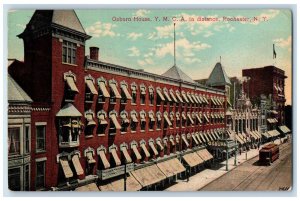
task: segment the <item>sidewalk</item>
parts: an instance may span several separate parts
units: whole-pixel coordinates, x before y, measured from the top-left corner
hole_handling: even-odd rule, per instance
[[[221,166],[220,168],[215,170],[211,169],[205,169],[189,178],[189,182],[188,183],[186,179],[184,180],[178,180],[177,183],[165,189],[165,191],[196,191],[202,188],[209,183],[220,177],[236,167],[238,167],[234,165],[234,157],[228,159],[228,171],[226,171],[226,161],[220,162]],[[257,149],[252,149],[247,152],[247,160],[249,160],[255,157],[259,154],[259,150]],[[246,161],[246,154],[244,151],[241,155],[237,154],[237,165],[239,166],[240,165]],[[275,142],[276,144],[280,144],[280,140],[278,138]]]

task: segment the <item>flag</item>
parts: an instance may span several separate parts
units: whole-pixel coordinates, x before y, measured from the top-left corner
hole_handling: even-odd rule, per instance
[[[277,57],[276,56],[275,45],[273,43],[273,59]]]

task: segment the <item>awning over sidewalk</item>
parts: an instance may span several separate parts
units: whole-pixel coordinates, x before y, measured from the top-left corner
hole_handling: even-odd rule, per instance
[[[124,178],[121,178],[104,185],[99,186],[100,190],[103,191],[116,191],[121,192],[119,191],[124,191]],[[133,177],[131,173],[128,174],[126,181],[126,191],[137,191],[141,189],[142,187],[142,185]]]
[[[265,133],[262,133],[262,137],[263,136],[268,139],[269,138],[273,136],[269,135],[266,131]]]
[[[192,153],[187,154],[183,156],[184,161],[191,167],[193,167],[200,164],[204,162],[196,153],[192,152]]]
[[[201,149],[203,150],[199,150],[196,152],[200,157],[201,158],[205,161],[209,161],[209,160],[213,159],[213,156],[209,153],[207,149]]]
[[[281,134],[276,130],[269,130],[271,131],[267,131],[270,136],[275,137],[279,136]]]
[[[166,177],[160,170],[156,165],[150,165],[152,166],[147,166],[147,167],[136,170],[135,170],[131,172],[134,177],[143,187],[151,185],[159,182],[165,179],[166,179]]]
[[[168,177],[173,177],[171,176],[177,175],[177,174],[182,172],[186,170],[185,169],[184,167],[177,158],[173,158],[173,159],[161,162],[157,164],[158,168]]]
[[[284,126],[279,126],[279,129],[285,134],[292,132],[291,131],[287,126],[283,125]]]

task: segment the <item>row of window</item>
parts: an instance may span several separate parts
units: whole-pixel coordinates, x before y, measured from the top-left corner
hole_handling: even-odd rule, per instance
[[[132,133],[137,130],[137,126],[140,125],[140,130],[145,132],[147,123],[149,131],[154,130],[154,126],[158,130],[162,129],[162,125],[164,129],[169,128],[176,128],[188,126],[191,126],[209,123],[213,124],[220,123],[224,123],[224,113],[206,114],[204,112],[202,117],[202,113],[192,112],[194,113],[186,112],[178,113],[170,112],[172,113],[165,112],[162,114],[159,110],[155,115],[152,110],[147,113],[143,110],[138,113],[134,109],[129,113],[123,110],[120,114],[121,123],[119,123],[118,118],[118,113],[114,110],[109,113],[110,125],[109,129],[109,133],[112,134],[116,133],[116,129],[120,129],[121,133],[126,133],[129,126]],[[92,135],[94,126],[96,126],[96,122],[94,120],[94,112],[90,110],[85,113],[86,121],[85,135]],[[97,132],[99,134],[105,134],[105,131],[108,124],[106,111],[102,110],[97,113],[97,117],[99,121]],[[162,123],[162,119],[164,119],[163,124]]]
[[[211,107],[224,107],[224,98],[222,97],[199,94],[192,92],[188,92],[170,89],[165,88],[156,87],[156,89],[151,85],[147,87],[143,84],[139,86],[133,82],[130,86],[131,94],[129,91],[129,85],[124,81],[120,82],[120,87],[118,87],[118,83],[114,79],[107,81],[102,77],[98,78],[97,82],[99,87],[97,91],[95,84],[95,79],[91,75],[85,76],[86,90],[86,102],[92,102],[94,95],[98,96],[98,103],[104,103],[107,97],[112,104],[116,103],[116,100],[119,98],[121,103],[125,104],[130,99],[132,104],[137,104],[138,91],[140,92],[139,95],[140,104],[142,105],[146,104],[146,96],[149,92],[148,99],[150,105],[154,105],[155,95],[156,97],[156,105],[160,105],[162,103],[167,103],[167,102],[179,104],[179,103],[198,104],[202,104],[207,105],[211,99]],[[79,91],[76,85],[76,76],[70,71],[64,74],[64,78],[68,87],[68,92],[71,92],[72,96],[68,99],[74,98],[74,94],[78,93]],[[107,86],[111,89],[108,92]]]

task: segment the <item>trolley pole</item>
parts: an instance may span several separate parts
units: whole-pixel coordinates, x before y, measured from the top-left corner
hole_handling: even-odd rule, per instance
[[[126,187],[127,187],[126,183],[127,177],[127,171],[126,167],[127,169],[127,165],[125,162],[125,168],[124,181],[124,191],[128,190],[127,189]]]
[[[228,142],[226,138],[226,171],[228,171]]]

